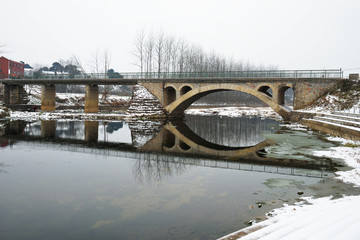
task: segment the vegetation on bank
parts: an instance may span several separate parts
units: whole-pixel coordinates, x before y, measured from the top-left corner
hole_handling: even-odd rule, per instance
[[[338,84],[331,89],[328,93],[319,99],[311,106],[308,108],[312,108],[316,107],[331,111],[341,110],[345,110],[355,108],[357,109],[360,108],[360,81],[341,80]]]

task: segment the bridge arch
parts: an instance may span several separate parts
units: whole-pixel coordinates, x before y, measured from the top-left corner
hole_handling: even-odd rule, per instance
[[[190,150],[192,148],[190,146],[181,140],[179,140],[179,146],[181,150],[186,151]]]
[[[164,132],[163,136],[163,140],[164,146],[168,148],[172,148],[174,147],[176,142],[175,143],[176,138],[175,140],[175,135],[171,132],[169,130],[165,129]]]
[[[165,106],[170,104],[176,100],[176,89],[174,87],[170,86],[169,86],[164,89],[164,104]]]
[[[200,86],[195,90],[188,91],[188,92],[181,96],[173,102],[169,104],[165,104],[165,108],[167,112],[171,115],[179,115],[183,113],[192,103],[201,98],[211,93],[222,91],[227,91],[231,90],[243,92],[250,94],[256,97],[267,104],[269,106],[276,112],[285,120],[288,120],[290,116],[290,112],[281,106],[277,103],[270,97],[262,92],[260,92],[255,89],[248,86],[233,84],[225,84],[217,83],[215,84],[211,84],[204,86]]]
[[[289,85],[281,85],[278,90],[277,95],[278,93],[277,99],[277,103],[280,105],[285,105],[285,92],[290,89],[292,89],[294,92],[293,86]]]
[[[257,90],[258,91],[265,94],[270,97],[272,98],[273,96],[274,91],[273,90],[270,86],[266,85],[264,85],[260,86]]]
[[[171,148],[166,147],[163,149],[167,152],[178,152],[180,149],[180,153],[186,152],[192,154],[199,155],[197,154],[212,156],[225,157],[229,160],[230,159],[242,159],[249,158],[252,160],[265,160],[265,158],[257,152],[270,144],[268,140],[263,141],[253,146],[241,147],[232,147],[224,146],[209,142],[197,135],[183,122],[176,122],[174,126],[173,123],[169,122],[164,127],[167,131],[172,133],[177,138],[178,146],[174,146]]]
[[[185,85],[181,87],[180,90],[180,96],[181,96],[192,90],[192,87],[187,85]]]

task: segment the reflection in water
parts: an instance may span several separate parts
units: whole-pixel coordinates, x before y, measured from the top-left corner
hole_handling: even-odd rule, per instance
[[[254,118],[245,117],[235,118],[212,116],[208,116],[198,117],[200,116],[186,115],[186,123],[191,130],[197,135],[210,142],[218,144],[223,146],[236,147],[253,146],[265,140],[264,134],[274,133],[278,128],[280,122],[270,119],[264,119],[256,117]]]
[[[96,121],[85,121],[85,141],[88,142],[97,142],[98,140],[98,131],[99,123]]]
[[[318,170],[310,174],[321,178],[323,169],[330,170],[334,169],[332,162],[326,159],[285,159],[267,156],[265,148],[269,149],[274,142],[266,139],[263,135],[269,135],[279,129],[279,123],[273,120],[254,118],[223,118],[187,116],[186,123],[181,121],[169,122],[144,121],[134,122],[62,121],[45,121],[29,123],[18,121],[6,124],[8,138],[14,141],[40,141],[64,146],[75,145],[72,151],[79,151],[81,144],[84,149],[89,148],[91,152],[97,152],[102,155],[106,154],[121,155],[125,152],[133,152],[137,161],[133,166],[133,173],[138,182],[160,182],[167,177],[182,174],[186,169],[188,165],[195,165],[236,169],[268,172],[293,175],[308,175],[310,171],[294,170],[294,168],[303,169],[311,169]],[[202,162],[201,158],[214,160]],[[234,167],[233,162],[241,164]],[[279,166],[286,167],[279,170]]]
[[[180,159],[176,159],[179,161],[171,161],[175,160],[170,157],[164,157],[160,155],[149,155],[145,154],[143,158],[137,158],[132,167],[133,174],[137,181],[141,183],[149,183],[154,182],[159,183],[163,182],[164,178],[180,175],[184,173],[187,169],[189,165]]]
[[[0,169],[6,169],[8,174],[1,174],[0,217],[2,224],[2,238],[7,239],[13,238],[24,239],[30,238],[43,239],[86,239],[135,239],[214,239],[245,226],[244,222],[262,215],[274,208],[298,198],[297,192],[301,191],[308,195],[314,195],[321,189],[323,195],[341,195],[344,188],[354,190],[351,186],[335,184],[333,180],[323,176],[330,175],[335,168],[331,161],[324,159],[280,158],[276,149],[283,151],[283,145],[273,146],[282,142],[283,129],[272,135],[278,128],[278,122],[249,119],[217,119],[188,117],[185,122],[119,122],[47,121],[30,123],[15,121],[6,123],[2,129]],[[290,138],[295,133],[289,133],[285,138]],[[261,208],[256,207],[258,202],[263,203]],[[267,133],[267,140],[261,132]]]
[[[123,128],[123,122],[111,122],[107,123],[107,125],[106,132],[111,133],[120,129]]]

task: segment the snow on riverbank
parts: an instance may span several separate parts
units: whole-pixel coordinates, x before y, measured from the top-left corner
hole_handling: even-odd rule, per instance
[[[217,108],[192,108],[185,111],[185,113],[191,115],[212,116],[214,115],[232,117],[251,116],[255,116],[259,117],[264,118],[283,119],[280,116],[269,107],[253,107],[255,108],[247,107],[221,107]]]
[[[29,121],[48,120],[67,119],[88,120],[118,120],[123,119],[126,115],[122,113],[110,113],[112,114],[106,113],[105,114],[99,113],[87,113],[76,111],[71,111],[67,110],[67,111],[45,112],[33,112],[11,111],[10,114],[10,118],[13,120],[22,120]]]
[[[272,217],[264,221],[251,226],[236,233],[243,236],[241,240],[253,240],[257,239],[268,240],[292,239],[290,240],[305,239],[324,240],[331,239],[348,240],[359,239],[360,231],[358,224],[360,220],[360,214],[357,213],[360,209],[360,196],[347,196],[333,201],[330,197],[316,199],[308,198],[303,198],[304,201],[295,205],[287,205],[281,208],[274,210],[270,213]],[[238,237],[230,238],[230,236],[226,236],[220,239],[238,239]],[[304,203],[309,203],[309,205]]]
[[[256,223],[251,226],[226,236],[220,239],[234,239],[251,240],[258,239],[267,240],[290,239],[294,240],[301,239],[342,239],[359,239],[360,233],[360,228],[357,226],[360,221],[360,196],[345,196],[339,199],[334,199],[330,196],[324,198],[314,199],[310,197],[302,198],[303,201],[292,205],[285,205],[281,208],[275,209],[267,215],[268,219],[262,222]],[[341,141],[344,146],[333,147],[325,151],[315,151],[314,155],[319,156],[343,159],[348,165],[354,169],[347,171],[342,171],[336,172],[337,178],[345,182],[353,184],[356,187],[360,187],[360,142],[355,142],[339,138],[329,137],[330,141]]]
[[[343,142],[344,146],[330,148],[328,151],[316,151],[315,154],[317,156],[329,157],[334,158],[339,158],[344,160],[346,164],[354,169],[347,171],[342,171],[336,172],[337,178],[345,182],[353,184],[358,187],[360,187],[360,142],[356,142],[334,137],[330,137],[329,140]]]

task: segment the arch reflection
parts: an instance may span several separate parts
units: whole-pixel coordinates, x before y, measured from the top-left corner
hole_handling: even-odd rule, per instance
[[[251,146],[226,146],[208,141],[198,135],[183,121],[169,122],[126,122],[110,124],[103,124],[96,121],[75,121],[71,122],[57,121],[46,121],[29,123],[18,121],[14,121],[3,124],[1,142],[5,147],[11,144],[25,144],[53,146],[57,150],[81,152],[100,155],[106,155],[136,159],[133,163],[133,174],[139,182],[148,181],[161,181],[165,177],[184,173],[192,165],[253,171],[260,171],[293,175],[297,174],[301,175],[300,171],[294,171],[294,168],[323,170],[324,169],[334,169],[332,163],[327,160],[310,162],[305,160],[285,159],[277,159],[266,157],[263,151],[265,147],[272,144],[270,140],[265,140]],[[98,132],[116,133],[125,127],[131,129],[131,143],[112,142],[107,137],[102,140],[102,135]],[[110,130],[100,126],[112,126]]]

